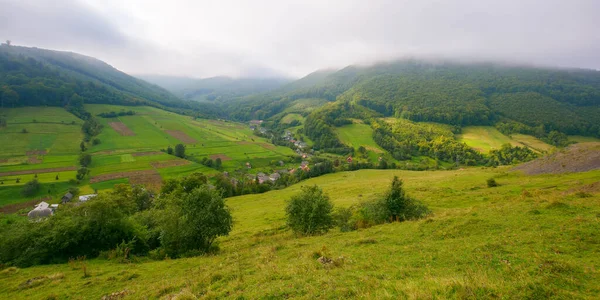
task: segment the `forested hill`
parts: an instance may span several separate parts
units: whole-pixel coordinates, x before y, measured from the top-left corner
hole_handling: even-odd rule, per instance
[[[457,125],[492,125],[501,123],[513,131],[549,131],[556,130],[569,134],[600,136],[600,72],[591,70],[538,68],[519,66],[509,66],[489,63],[467,64],[448,62],[430,62],[415,60],[404,60],[391,63],[385,63],[364,67],[351,66],[310,81],[312,85],[301,85],[297,88],[240,102],[228,108],[232,116],[242,119],[278,117],[298,98],[315,98],[338,103],[323,109],[329,113],[323,116],[323,111],[312,111],[313,119],[330,120],[330,125],[334,125],[333,119],[349,117],[356,118],[369,118],[375,116],[394,116],[416,121],[429,121]],[[352,114],[344,110],[349,105],[356,108]]]
[[[168,90],[183,99],[190,100],[210,102],[218,102],[225,101],[254,94],[269,92],[278,88],[290,82],[289,78],[233,78],[224,76],[198,79],[194,78],[166,76],[158,75],[138,75],[137,77],[162,87]]]
[[[74,53],[16,46],[11,46],[4,44],[0,46],[0,98],[2,107],[28,106],[41,105],[68,107],[72,100],[76,102],[113,104],[134,105],[146,105],[186,109],[194,109],[205,114],[220,114],[215,107],[201,105],[190,101],[184,101],[162,88],[126,74],[103,62],[94,58]]]

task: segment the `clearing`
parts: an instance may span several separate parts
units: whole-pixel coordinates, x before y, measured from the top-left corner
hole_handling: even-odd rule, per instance
[[[378,153],[382,153],[386,152],[380,147],[375,142],[372,137],[373,131],[370,125],[362,124],[352,124],[336,128],[337,133],[340,140],[345,144],[356,149],[357,149],[361,146],[365,147],[367,150],[372,151]]]
[[[524,145],[499,132],[496,128],[489,126],[467,126],[462,129],[462,133],[456,136],[459,141],[465,143],[469,146],[483,153],[486,153],[493,149],[500,149],[502,145],[508,143],[514,146],[524,146]]]

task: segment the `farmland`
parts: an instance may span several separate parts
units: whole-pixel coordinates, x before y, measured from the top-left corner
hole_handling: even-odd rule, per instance
[[[186,155],[196,158],[224,157],[222,167],[223,171],[247,170],[245,163],[250,162],[253,168],[248,171],[271,170],[275,162],[289,160],[289,156],[294,154],[291,149],[272,145],[266,139],[258,137],[244,124],[213,120],[196,119],[150,107],[129,107],[109,105],[86,105],[86,110],[93,115],[114,111],[133,110],[136,114],[111,118],[97,118],[104,128],[96,138],[100,141],[96,146],[88,142],[86,152],[92,155],[89,178],[78,185],[81,190],[89,192],[111,188],[112,184],[102,184],[104,180],[119,182],[129,179],[122,177],[122,172],[151,172],[147,181],[155,182],[166,178],[183,176],[195,172],[215,174],[219,171],[194,162],[181,159],[160,151],[181,143],[186,144]],[[4,145],[0,151],[0,194],[4,196],[1,205],[22,202],[50,195],[55,203],[69,186],[69,181],[75,179],[75,172],[79,166],[78,159],[80,152],[79,145],[83,138],[80,125],[84,122],[61,108],[39,107],[3,109],[8,125],[0,130],[0,142]],[[21,185],[35,178],[44,186],[35,196],[24,197],[18,192]],[[136,182],[145,183],[144,175],[136,177]]]
[[[571,174],[526,176],[504,168],[470,168],[465,170],[416,172],[393,170],[365,170],[332,174],[312,179],[282,190],[227,199],[235,220],[234,229],[230,236],[220,239],[219,253],[200,257],[158,261],[142,258],[137,262],[125,264],[103,259],[87,260],[87,277],[76,264],[67,264],[7,269],[1,273],[0,293],[9,298],[96,297],[123,292],[125,299],[177,297],[199,297],[218,298],[243,296],[251,298],[270,297],[301,297],[428,298],[572,298],[593,299],[599,297],[600,263],[597,244],[599,196],[597,182],[599,171]],[[304,185],[319,185],[329,194],[335,206],[344,207],[381,196],[394,174],[404,179],[407,192],[428,205],[434,214],[425,220],[387,224],[345,233],[335,229],[324,235],[311,237],[298,237],[285,230],[284,203]],[[344,263],[333,266],[325,266],[315,260],[320,254],[338,258]],[[494,188],[487,188],[484,179],[494,177],[501,186]]]

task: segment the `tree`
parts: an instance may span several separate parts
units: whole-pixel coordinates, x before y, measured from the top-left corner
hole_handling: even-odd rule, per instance
[[[172,257],[176,257],[188,253],[192,253],[196,251],[203,252],[209,251],[216,238],[220,236],[228,235],[232,228],[233,222],[231,214],[223,199],[218,191],[211,189],[206,185],[202,185],[188,193],[186,192],[170,194],[168,202],[170,207],[166,209],[161,221],[161,244],[164,250]]]
[[[28,130],[25,128],[23,128],[21,132],[25,134],[26,133],[28,133]]]
[[[167,150],[167,154],[172,155],[173,153],[173,148],[170,146],[168,146]]]
[[[178,144],[175,146],[175,150],[174,152],[175,156],[182,158],[186,157],[185,156],[185,146],[182,144]]]
[[[40,187],[40,185],[37,179],[33,179],[33,180],[26,183],[23,187],[21,193],[24,197],[29,197],[34,195],[39,191]]]
[[[86,154],[82,153],[80,156],[79,161],[81,166],[83,167],[87,167],[91,164],[92,160],[92,156],[90,154]]]
[[[221,158],[216,158],[215,163],[215,168],[217,169],[221,169],[222,165],[222,161]]]
[[[82,152],[86,151],[86,147],[84,141],[81,141],[80,146],[81,152]]]
[[[333,206],[328,195],[323,192],[322,189],[316,186],[307,186],[303,187],[300,193],[292,197],[288,202],[286,207],[287,225],[297,234],[308,235],[312,235],[326,232],[334,226],[334,220],[332,216]]]
[[[430,213],[429,209],[407,195],[406,194],[403,188],[403,182],[396,176],[394,176],[391,186],[384,198],[384,203],[387,210],[389,221],[403,221],[421,218],[429,214]]]
[[[79,168],[76,175],[76,179],[81,180],[83,180],[90,172],[90,170],[89,169],[85,167],[80,167],[82,168]]]

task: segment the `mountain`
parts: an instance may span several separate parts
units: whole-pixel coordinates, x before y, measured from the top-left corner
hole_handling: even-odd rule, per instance
[[[246,78],[214,77],[201,79],[197,79],[185,77],[179,77],[156,75],[140,75],[137,77],[162,87],[168,90],[184,99],[209,102],[227,100],[270,91],[276,89],[289,82],[291,79],[283,78]]]
[[[200,106],[196,103],[184,101],[162,88],[126,74],[120,71],[106,63],[91,57],[69,52],[14,46],[3,44],[0,48],[0,84],[2,88],[1,99],[3,107],[44,105],[65,107],[79,103],[81,98],[85,103],[95,103],[133,105],[145,105],[183,109],[191,109],[218,114],[218,110],[214,107]]]

